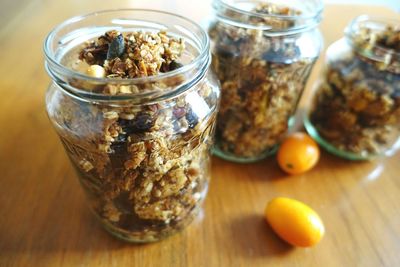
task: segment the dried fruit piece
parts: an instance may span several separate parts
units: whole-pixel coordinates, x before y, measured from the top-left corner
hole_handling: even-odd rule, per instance
[[[172,61],[169,65],[169,69],[170,71],[175,70],[182,67],[184,65],[176,61]]]
[[[153,117],[148,114],[144,113],[142,114],[138,114],[133,121],[133,126],[135,129],[135,130],[140,132],[149,130],[153,125]]]
[[[122,34],[119,35],[113,39],[109,46],[107,53],[107,58],[108,60],[113,59],[119,57],[124,53],[125,47],[125,43]]]
[[[188,123],[189,128],[193,128],[197,125],[198,121],[198,117],[194,112],[191,107],[187,111],[187,112],[185,116]]]

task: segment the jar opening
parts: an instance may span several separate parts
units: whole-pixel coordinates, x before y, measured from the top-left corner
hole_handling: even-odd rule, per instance
[[[356,53],[370,60],[381,63],[383,68],[390,70],[394,70],[396,73],[400,73],[400,46],[394,47],[394,45],[398,43],[400,39],[400,21],[391,19],[381,18],[375,18],[364,15],[353,20],[348,26],[345,31],[345,36],[347,41],[353,48]]]
[[[281,33],[287,34],[301,32],[317,26],[322,18],[323,4],[321,0],[306,0],[304,1],[298,0],[282,3],[282,1],[272,0],[214,0],[213,5],[214,9],[217,14],[217,18],[229,24],[240,27],[261,30],[277,35]]]
[[[86,98],[101,100],[138,100],[168,97],[185,91],[190,88],[204,76],[210,64],[209,38],[205,31],[193,21],[175,14],[161,11],[142,9],[116,9],[114,10],[106,10],[75,17],[69,19],[55,27],[49,34],[44,43],[45,62],[48,73],[59,86],[73,94]],[[92,77],[66,66],[62,61],[64,56],[72,49],[85,42],[98,37],[111,29],[121,32],[139,31],[148,32],[166,31],[171,36],[184,39],[190,49],[186,49],[192,58],[179,68],[152,76],[132,78],[100,78]],[[154,85],[163,84],[174,84],[167,90],[159,90],[154,86],[154,90],[136,93],[116,95],[103,94],[76,86],[77,82],[88,84],[95,86],[108,85],[133,85],[150,84]],[[181,79],[179,83],[167,82],[175,79]]]

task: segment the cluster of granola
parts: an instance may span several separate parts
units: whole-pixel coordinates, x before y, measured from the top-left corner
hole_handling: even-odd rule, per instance
[[[372,64],[378,69],[383,71],[387,71],[396,73],[400,73],[400,57],[399,53],[400,49],[400,26],[395,27],[393,26],[387,26],[384,31],[380,30],[372,29],[366,26],[362,26],[352,37],[354,47],[360,52],[361,56],[366,57],[365,61],[368,61]],[[379,60],[371,60],[367,59],[372,56],[371,55],[377,58],[382,58]]]
[[[209,32],[214,43],[213,58],[213,67],[221,82],[222,94],[220,111],[218,116],[217,133],[217,149],[228,155],[239,158],[256,159],[267,153],[272,152],[287,130],[289,120],[293,114],[315,60],[315,58],[304,58],[295,40],[300,35],[290,36],[270,36],[262,30],[248,28],[244,28],[218,21],[211,28]],[[292,15],[301,14],[297,10],[265,3],[262,3],[253,10],[261,14]],[[266,16],[262,22],[259,17],[253,19],[253,23],[275,26],[279,24],[278,28],[289,27],[288,21]]]
[[[155,103],[138,105],[124,103],[84,102],[70,97],[59,92],[57,113],[53,119],[66,149],[79,174],[81,182],[89,196],[94,213],[100,218],[111,232],[122,238],[133,241],[153,241],[178,231],[192,219],[205,196],[210,175],[209,171],[210,165],[209,151],[212,143],[219,93],[204,79],[181,95]],[[178,65],[177,61],[184,48],[183,41],[170,38],[164,31],[157,34],[135,32],[127,33],[123,36],[114,30],[85,45],[80,52],[80,57],[87,67],[100,66],[105,70],[104,77],[132,78],[153,75],[171,70]],[[113,95],[117,92],[110,92],[108,87],[103,87],[103,94]],[[121,50],[114,43],[122,40],[126,43]]]
[[[255,6],[253,11],[259,14],[266,15],[271,15],[273,16],[257,17],[252,17],[252,23],[256,23],[264,25],[268,25],[276,29],[286,29],[295,25],[295,21],[291,20],[284,19],[274,16],[298,16],[303,13],[300,11],[286,6],[278,5],[266,2],[262,2]]]
[[[353,153],[365,157],[380,154],[391,148],[400,136],[400,73],[399,62],[392,61],[388,62],[381,62],[365,57],[366,53],[365,49],[369,50],[369,56],[374,51],[379,51],[383,48],[399,53],[400,47],[396,46],[394,40],[400,40],[400,31],[395,31],[390,27],[372,37],[369,29],[362,29],[360,34],[355,41],[356,49],[350,56],[332,60],[328,65],[325,80],[318,89],[315,99],[313,109],[310,114],[310,120],[321,137],[340,150]]]
[[[400,51],[400,28],[399,26],[395,27],[391,26],[388,26],[385,31],[381,32],[377,35],[376,42],[377,45],[384,48],[389,49],[396,51]]]
[[[286,6],[282,6],[266,2],[264,3],[259,3],[254,9],[255,12],[260,14],[277,15],[292,16],[301,15],[302,12],[298,10],[293,9]]]
[[[169,36],[163,31],[156,33],[139,31],[123,33],[113,30],[106,33],[96,39],[87,42],[77,49],[71,51],[63,60],[63,65],[68,65],[73,69],[93,77],[100,78],[139,78],[152,76],[171,71],[180,68],[183,64],[177,61],[181,58],[186,46],[183,39],[177,39]],[[183,82],[182,77],[175,77],[175,79],[169,79],[163,83],[157,82],[151,82],[139,84],[127,84],[92,82],[85,82],[78,80],[74,80],[70,81],[72,85],[78,88],[97,93],[113,95],[119,95],[136,93],[157,90],[164,91]]]
[[[98,65],[104,67],[105,71],[105,77],[112,78],[118,77],[125,78],[130,78],[143,77],[155,75],[161,72],[168,72],[180,66],[176,61],[185,49],[185,45],[182,39],[169,38],[165,32],[161,31],[157,33],[141,32],[120,33],[114,30],[107,32],[96,40],[92,40],[80,53],[79,58],[91,65]]]

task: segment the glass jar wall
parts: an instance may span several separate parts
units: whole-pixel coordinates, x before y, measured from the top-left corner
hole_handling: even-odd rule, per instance
[[[305,125],[309,133],[325,148],[332,153],[345,158],[355,160],[371,159],[379,156],[393,153],[400,145],[400,48],[399,44],[400,36],[400,21],[370,18],[363,16],[354,20],[345,31],[345,37],[337,41],[328,48],[326,56],[327,60],[323,77],[317,86],[314,99]]]
[[[214,18],[209,27],[209,33],[212,41],[213,67],[221,83],[222,96],[220,111],[218,117],[215,152],[219,157],[238,162],[250,162],[259,160],[274,152],[287,130],[312,68],[319,55],[322,44],[322,39],[317,27],[320,21],[323,7],[321,2],[313,0],[301,1],[290,1],[284,4],[278,1],[253,1],[215,0],[213,4],[215,12]]]
[[[84,188],[90,208],[108,231],[120,238],[134,242],[144,242],[155,241],[181,230],[197,213],[206,195],[210,174],[210,149],[212,144],[220,93],[218,82],[209,70],[210,60],[209,40],[206,33],[199,26],[187,19],[167,13],[147,10],[115,10],[96,13],[70,19],[54,29],[45,41],[46,67],[53,80],[46,95],[46,106],[49,117],[59,136]],[[144,56],[151,61],[156,54],[150,48],[164,42],[156,52],[171,55],[182,42],[185,40],[185,48],[179,63],[170,61],[170,71],[151,76],[146,74],[158,64],[146,65],[142,59],[138,60],[136,56]],[[106,77],[79,72],[74,66],[83,62],[78,58],[87,57],[97,63],[107,53],[107,58],[103,66],[114,72]],[[118,50],[114,46],[119,37],[132,51],[111,60],[109,54]],[[137,54],[134,49],[139,41],[143,41]],[[119,35],[107,43],[108,38],[118,31]],[[137,77],[120,77],[124,75],[137,75],[130,70],[139,72]],[[150,51],[153,57],[148,56],[143,50]],[[104,53],[100,50],[105,46],[109,50]],[[164,58],[160,58],[164,65],[168,60]],[[171,43],[172,37],[179,41]],[[98,64],[96,69],[102,69]]]

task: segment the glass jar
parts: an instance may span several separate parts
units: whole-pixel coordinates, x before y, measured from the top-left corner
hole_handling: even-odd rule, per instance
[[[355,19],[347,28],[345,32],[345,37],[332,44],[328,49],[326,55],[326,66],[321,80],[316,87],[315,96],[311,105],[311,109],[305,123],[307,131],[325,148],[332,153],[345,158],[353,160],[373,159],[378,156],[392,154],[400,145],[400,21],[395,21],[384,19],[377,19],[363,16]]]
[[[259,160],[275,152],[276,148],[287,131],[312,68],[319,55],[322,45],[322,39],[318,28],[323,8],[322,2],[317,0],[295,1],[284,2],[286,6],[278,5],[282,1],[224,0],[214,0],[213,5],[215,15],[209,26],[209,34],[212,41],[213,67],[221,83],[222,94],[220,111],[218,117],[216,139],[214,150],[215,154],[225,159],[237,162],[251,162]]]
[[[218,81],[209,69],[211,60],[208,35],[197,24],[185,18],[164,12],[145,10],[111,10],[86,15],[70,19],[55,28],[48,36],[44,45],[47,70],[53,81],[47,90],[46,103],[48,115],[59,136],[84,188],[90,208],[108,231],[119,238],[134,242],[147,242],[159,240],[180,230],[189,223],[197,213],[206,195],[210,176],[210,148],[212,144],[220,93]],[[117,30],[122,33],[134,31],[153,32],[166,31],[170,37],[185,38],[186,46],[184,53],[186,63],[174,70],[157,75],[138,78],[95,78],[71,69],[70,57],[78,46],[111,30]],[[99,88],[107,88],[111,91],[124,93],[107,94],[99,93]]]

